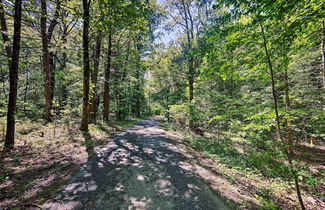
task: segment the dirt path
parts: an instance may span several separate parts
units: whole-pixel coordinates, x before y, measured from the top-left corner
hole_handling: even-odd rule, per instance
[[[55,198],[55,202],[44,205],[44,209],[167,209],[202,209],[206,210],[211,209],[228,209],[220,198],[212,191],[208,185],[204,182],[194,173],[186,167],[191,164],[190,160],[180,153],[174,141],[168,137],[165,131],[159,126],[159,122],[157,118],[151,118],[140,123],[128,129],[119,135],[100,152],[92,157]]]

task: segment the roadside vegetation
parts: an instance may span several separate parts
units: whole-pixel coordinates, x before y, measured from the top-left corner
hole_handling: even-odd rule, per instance
[[[193,154],[197,151],[201,152],[197,155],[198,164],[202,163],[206,160],[213,160],[208,164],[209,170],[214,171],[216,176],[222,178],[227,177],[221,186],[214,180],[210,180],[206,177],[211,185],[228,203],[232,208],[239,209],[293,209],[297,208],[297,200],[290,173],[286,158],[282,153],[271,148],[265,148],[265,143],[252,143],[250,139],[242,135],[238,135],[231,132],[217,135],[212,133],[207,133],[203,136],[198,135],[174,124],[166,122],[162,125],[170,131],[175,134],[186,147],[188,153]],[[309,209],[321,209],[325,207],[323,202],[325,185],[324,175],[325,145],[321,145],[319,141],[317,146],[311,146],[307,143],[299,145],[295,149],[295,165],[305,200],[306,207]],[[235,192],[239,192],[242,196],[236,196]],[[225,188],[228,193],[224,192]]]

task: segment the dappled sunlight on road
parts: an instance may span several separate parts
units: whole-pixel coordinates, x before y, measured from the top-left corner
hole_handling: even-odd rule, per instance
[[[121,134],[111,142],[100,152],[95,155],[84,165],[80,171],[55,198],[55,202],[46,205],[44,209],[83,209],[87,208],[100,209],[209,209],[226,209],[225,205],[209,187],[196,176],[189,164],[186,157],[181,154],[171,140],[167,136],[156,120],[150,119],[130,128]]]

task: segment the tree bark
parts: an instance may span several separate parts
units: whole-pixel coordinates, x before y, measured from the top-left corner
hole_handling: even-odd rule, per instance
[[[50,123],[52,119],[51,115],[52,103],[52,90],[51,85],[52,87],[52,81],[51,83],[52,78],[50,66],[50,60],[48,47],[48,43],[47,26],[46,27],[47,19],[47,9],[46,0],[41,0],[41,26],[42,46],[42,54],[43,68],[45,83],[44,82],[45,94],[44,92],[45,100],[45,120]]]
[[[16,0],[14,6],[15,13],[14,18],[14,26],[13,45],[11,57],[10,67],[9,71],[10,81],[10,87],[8,107],[7,118],[7,126],[5,142],[4,146],[5,150],[9,150],[14,147],[15,131],[15,121],[17,93],[18,76],[19,58],[20,49],[21,29],[21,18],[22,4],[22,0]]]
[[[27,114],[26,111],[26,107],[25,103],[27,103],[28,88],[29,86],[29,70],[30,69],[26,68],[25,77],[26,77],[25,84],[24,99],[24,109],[25,115]]]
[[[194,73],[193,62],[193,58],[190,58],[188,63],[189,67],[188,66],[189,70],[188,80],[189,86],[189,105],[190,103],[189,111],[190,117],[189,124],[189,128],[192,130],[194,128],[194,124],[193,115],[194,115],[193,111],[193,107],[192,103],[194,96]]]
[[[109,83],[110,77],[111,64],[112,48],[112,38],[111,31],[108,37],[108,44],[107,61],[105,70],[105,74],[104,91],[104,102],[103,113],[103,117],[104,121],[108,121],[109,119],[110,100],[110,81]]]
[[[8,35],[8,30],[5,17],[5,13],[4,9],[3,2],[4,1],[0,0],[0,18],[1,32],[3,39],[6,52],[6,53],[8,60],[8,66],[10,69],[10,62],[12,51],[12,50],[9,44],[10,40],[9,36]]]
[[[53,52],[49,52],[49,62],[50,76],[51,78],[50,79],[51,95],[51,103],[53,103],[55,91],[55,71],[56,67],[55,62],[55,53]],[[50,44],[50,40],[48,40],[48,44]]]
[[[137,118],[138,117],[140,117],[141,112],[141,108],[140,95],[141,97],[140,90],[140,72],[139,65],[136,72],[137,83],[136,86],[136,105],[135,110]]]
[[[5,17],[5,13],[2,0],[0,0],[0,25],[2,37],[4,42],[3,43],[5,47],[6,54],[8,63],[8,69],[10,69],[10,63],[12,50],[9,44],[10,39],[8,35],[8,31]],[[5,86],[5,73],[4,75],[1,69],[2,83],[2,87],[5,100],[7,104],[7,96]]]
[[[93,91],[92,92],[92,96],[91,101],[89,107],[89,111],[90,123],[96,123],[96,119],[97,115],[96,112],[97,108],[96,104],[97,106],[96,100],[97,102],[97,85],[99,66],[100,61],[101,47],[102,33],[100,30],[96,38],[96,47],[94,59],[94,69],[92,73],[91,74],[91,82]]]
[[[2,70],[3,69],[0,69],[1,73],[2,88],[5,100],[5,104],[6,103],[8,102],[6,91],[5,82],[5,75]]]
[[[83,66],[84,70],[83,75],[83,106],[82,115],[81,130],[86,131],[88,131],[89,117],[89,87],[90,73],[89,52],[89,22],[90,18],[89,11],[89,4],[88,0],[83,0],[83,22],[84,20],[83,27]]]
[[[325,90],[325,20],[323,20],[322,25],[322,39],[321,48],[322,60],[323,76],[323,86]]]
[[[50,77],[51,95],[51,104],[53,103],[55,90],[55,71],[56,67],[55,62],[55,56],[56,52],[49,51],[49,61]],[[50,47],[51,41],[53,34],[53,32],[55,28],[58,23],[58,21],[60,14],[61,6],[61,2],[60,0],[56,0],[56,7],[53,19],[50,22],[47,31],[48,47]]]

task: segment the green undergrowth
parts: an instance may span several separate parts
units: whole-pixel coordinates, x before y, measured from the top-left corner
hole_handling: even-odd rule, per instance
[[[238,178],[244,178],[248,182],[254,182],[257,188],[253,190],[256,192],[255,198],[261,203],[263,209],[279,209],[283,201],[279,201],[283,195],[288,194],[288,189],[294,194],[293,188],[292,177],[287,162],[287,158],[279,148],[278,143],[271,138],[264,135],[249,135],[238,132],[223,132],[222,135],[214,135],[210,133],[203,137],[191,134],[185,131],[181,128],[170,123],[164,122],[163,126],[169,130],[175,131],[182,135],[187,142],[194,148],[202,152],[208,157],[215,160],[217,164],[225,166],[226,170],[219,172],[227,176],[229,172],[237,175],[229,177],[230,181],[234,184],[238,182]],[[299,181],[304,191],[316,197],[322,196],[317,189],[318,185],[324,182],[322,176],[312,173],[308,167],[295,161],[295,165],[294,169],[298,175]],[[270,180],[273,185],[270,186]]]
[[[123,120],[110,121],[106,123],[101,121],[96,124],[89,124],[89,132],[83,132],[79,130],[80,126],[80,120],[78,119],[71,120],[66,122],[56,121],[47,124],[43,121],[31,121],[33,120],[25,121],[28,119],[21,120],[17,120],[16,127],[16,143],[31,146],[31,147],[40,146],[47,144],[65,144],[69,142],[75,142],[75,137],[79,137],[87,139],[87,141],[82,141],[82,146],[92,146],[94,147],[103,145],[106,141],[104,140],[108,137],[111,138],[123,130],[136,124],[143,120],[143,118],[129,117]],[[5,138],[6,128],[5,129],[6,122],[6,118],[0,118],[0,139]],[[2,148],[4,143],[3,141],[0,141],[0,148]]]
[[[202,151],[207,155],[216,159],[220,162],[238,170],[246,170],[250,169],[254,170],[259,170],[260,173],[266,176],[271,177],[285,178],[289,172],[289,170],[286,166],[286,164],[280,161],[284,161],[282,154],[272,151],[260,151],[249,148],[245,145],[241,146],[235,145],[236,144],[232,139],[224,138],[212,138],[191,136],[187,136],[187,140],[189,141],[192,146]]]

